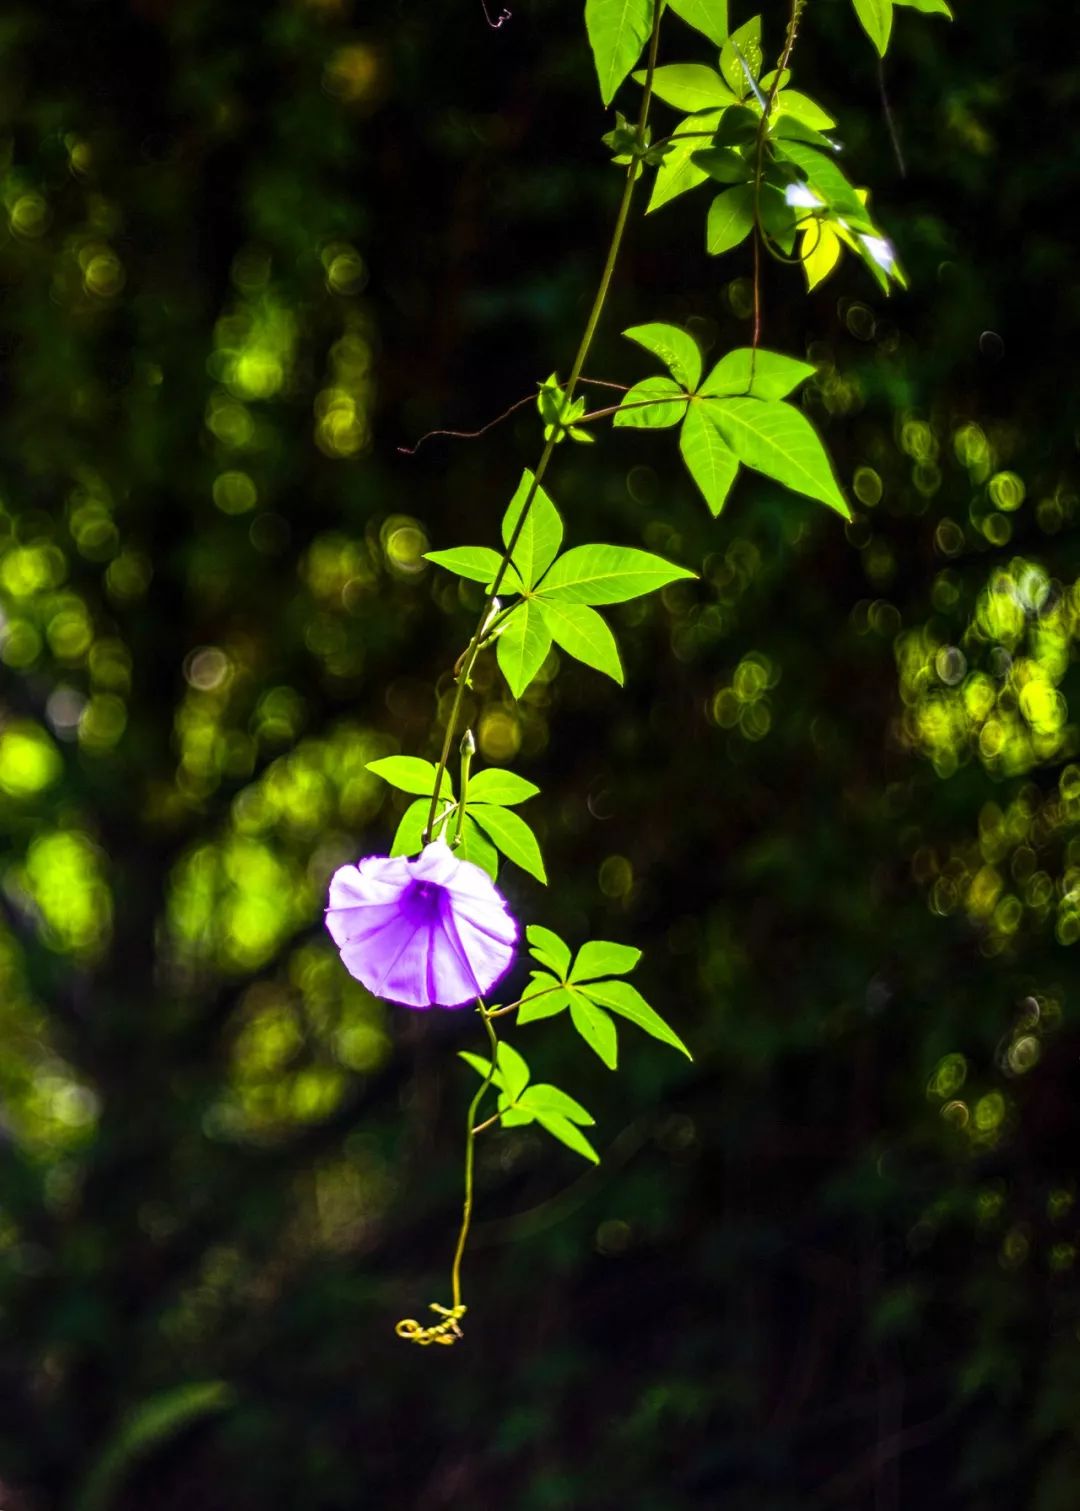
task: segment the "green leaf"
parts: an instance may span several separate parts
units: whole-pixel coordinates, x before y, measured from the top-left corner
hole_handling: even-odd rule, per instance
[[[541,972],[534,974],[522,995],[522,1004],[518,1011],[518,1024],[522,1025],[555,1016],[570,1005],[570,992],[553,977]]]
[[[471,776],[466,799],[469,804],[476,802],[490,803],[503,806],[514,806],[538,794],[540,790],[536,785],[513,772],[501,768],[489,767]]]
[[[569,978],[571,983],[579,983],[603,976],[624,974],[634,969],[641,958],[641,950],[611,941],[591,941],[581,946]]]
[[[455,853],[462,859],[480,866],[493,880],[497,880],[498,866],[498,854],[485,835],[477,826],[467,807],[461,831],[461,842]],[[453,824],[452,818],[448,823]]]
[[[609,105],[619,87],[636,63],[650,34],[653,15],[653,0],[586,0],[585,11],[586,26],[593,55],[603,104]]]
[[[721,116],[714,134],[714,145],[738,148],[745,148],[755,143],[760,127],[760,113],[744,105],[738,104],[727,108]]]
[[[613,425],[617,427],[652,428],[666,428],[676,425],[682,417],[687,396],[685,390],[673,379],[663,375],[656,375],[640,382],[628,390],[613,418]],[[657,404],[645,404],[649,399],[657,399]]]
[[[672,11],[718,46],[726,39],[728,28],[728,0],[669,0],[669,7]]]
[[[945,0],[894,0],[895,4],[904,5],[926,14],[937,14],[944,15],[949,19],[953,19],[953,12]]]
[[[529,925],[526,930],[526,935],[530,948],[530,953],[545,966],[549,966],[559,978],[565,979],[571,963],[571,950],[559,936],[552,931],[539,925]]]
[[[774,139],[774,146],[782,160],[786,159],[800,169],[810,189],[820,197],[833,213],[846,221],[852,230],[874,232],[874,227],[861,199],[838,167],[833,157],[824,153],[805,143],[787,138]]]
[[[515,698],[520,698],[541,667],[551,647],[552,638],[535,599],[526,598],[510,614],[496,642],[496,651],[498,663]]]
[[[649,323],[627,328],[622,334],[658,357],[668,368],[674,378],[687,390],[694,390],[700,380],[703,366],[700,348],[692,336],[681,328],[665,323]]]
[[[545,622],[556,644],[569,655],[589,666],[609,676],[621,686],[625,681],[617,644],[611,630],[603,619],[594,609],[581,604],[549,601],[541,597],[540,602]]]
[[[533,831],[516,813],[504,808],[488,805],[479,805],[471,815],[484,830],[502,853],[511,861],[545,884],[547,879],[542,857]]]
[[[760,349],[741,348],[730,351],[714,366],[699,390],[700,395],[722,397],[748,394],[766,400],[781,400],[817,372],[813,365],[785,355]]]
[[[552,1113],[536,1114],[536,1119],[546,1131],[569,1148],[594,1163],[599,1165],[599,1156],[589,1141],[576,1125],[565,1118]]]
[[[617,1064],[617,1037],[614,1025],[607,1013],[593,1003],[578,990],[570,992],[570,1009],[571,1019],[577,1031],[608,1068],[615,1069]]]
[[[531,506],[515,546],[512,559],[526,588],[532,587],[556,557],[563,535],[562,521],[555,506],[542,487],[536,486]],[[527,498],[533,489],[534,474],[526,468],[504,515],[501,528],[504,545],[508,547]]]
[[[820,131],[815,129],[794,115],[780,114],[773,127],[773,137],[782,141],[784,139],[801,141],[810,145],[827,155],[833,154],[836,150],[831,140]]]
[[[738,28],[722,44],[720,59],[721,74],[740,100],[750,92],[750,85],[740,59],[744,60],[755,80],[760,76],[763,60],[763,54],[761,42],[761,18],[757,15]]]
[[[553,601],[601,605],[626,601],[657,590],[676,580],[694,578],[696,574],[652,554],[633,548],[597,544],[573,548],[558,559],[540,586],[545,605]]]
[[[488,547],[462,547],[448,550],[425,553],[425,559],[461,577],[490,586],[497,576],[502,559],[499,553]],[[520,591],[520,581],[517,573],[511,565],[503,579],[508,592]]]
[[[554,1114],[571,1122],[587,1126],[595,1126],[595,1120],[581,1104],[557,1087],[544,1083],[538,1083],[529,1087],[522,1097],[522,1105],[535,1112],[542,1114]]]
[[[750,234],[754,223],[754,196],[752,184],[735,186],[722,192],[713,200],[708,213],[706,232],[706,243],[708,254],[719,255],[736,247]]]
[[[799,212],[787,202],[784,192],[773,184],[763,183],[759,194],[758,207],[761,227],[764,234],[781,248],[785,254],[790,256],[794,248],[797,220]]]
[[[422,758],[410,756],[390,756],[367,762],[367,768],[392,786],[408,793],[430,796],[434,789],[437,768],[433,763]],[[453,796],[449,772],[444,772],[440,790],[442,796]]]
[[[688,115],[678,126],[656,172],[652,192],[646,213],[651,213],[673,199],[706,181],[707,174],[692,162],[692,156],[709,138],[694,134],[715,129],[718,111]]]
[[[715,516],[721,511],[738,471],[738,460],[700,404],[692,403],[688,410],[680,435],[680,450],[691,475],[700,490],[711,513]]]
[[[430,800],[425,797],[412,803],[405,811],[400,821],[389,853],[392,858],[401,855],[410,856],[419,853],[423,846],[423,834],[430,806]],[[440,800],[439,810],[444,812],[448,805]]]
[[[499,1111],[502,1127],[512,1127],[529,1125],[536,1121],[536,1115],[518,1106],[511,1105],[504,1096],[499,1099]]]
[[[484,1057],[468,1051],[459,1051],[458,1055],[464,1061],[483,1079],[487,1079],[492,1068],[491,1061]],[[492,1077],[492,1082],[497,1088],[501,1088],[503,1083],[501,1073],[497,1069]]]
[[[804,415],[789,404],[768,402],[749,397],[704,400],[721,434],[741,462],[794,490],[827,504],[848,520],[851,514],[834,477],[828,456],[818,435]]]
[[[496,1063],[501,1076],[501,1087],[511,1102],[516,1102],[528,1084],[530,1077],[529,1067],[521,1054],[503,1039],[498,1045]]]
[[[750,165],[741,152],[729,147],[708,147],[697,151],[693,156],[694,163],[704,171],[715,181],[728,185],[746,184],[752,177]]]
[[[630,1021],[655,1038],[677,1049],[692,1060],[692,1055],[681,1039],[663,1020],[629,982],[615,980],[589,984],[583,988],[593,1000]]]
[[[835,126],[836,122],[824,109],[809,97],[799,91],[784,89],[778,97],[773,111],[777,117],[789,116],[820,132],[827,131]]]
[[[854,9],[859,20],[880,56],[885,56],[888,45],[892,23],[893,0],[853,0]]]
[[[653,74],[653,93],[666,103],[678,109],[694,112],[727,107],[736,103],[738,97],[725,83],[713,68],[700,64],[674,64],[658,67]],[[633,75],[636,82],[643,83],[647,75],[642,71]]]

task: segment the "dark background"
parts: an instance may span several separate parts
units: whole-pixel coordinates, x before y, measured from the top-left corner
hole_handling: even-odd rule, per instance
[[[614,1077],[555,1019],[515,1038],[535,1065],[597,1112],[598,1171],[524,1130],[482,1140],[465,1343],[420,1352],[393,1337],[393,1322],[443,1298],[460,1201],[462,1119],[471,1079],[453,1051],[481,1045],[468,1015],[415,1015],[374,1002],[345,973],[319,923],[328,875],[342,860],[387,847],[401,804],[363,765],[392,750],[434,755],[453,663],[479,600],[421,562],[424,549],[495,541],[501,511],[539,439],[528,408],[478,442],[430,440],[411,460],[396,451],[432,426],[476,427],[571,361],[618,201],[578,6],[523,0],[498,32],[471,1],[5,2],[0,13],[0,1493],[3,1511],[309,1508],[943,1508],[1072,1508],[1080,1475],[1076,1183],[1080,1049],[1074,943],[1080,936],[1075,355],[1080,311],[1068,225],[1077,190],[1075,45],[1060,5],[959,2],[956,23],[899,9],[883,77],[907,172],[891,144],[875,56],[846,3],[810,0],[794,80],[836,113],[848,168],[899,247],[912,287],[886,303],[851,261],[808,299],[798,270],[765,265],[765,343],[819,364],[804,397],[856,508],[853,524],[745,475],[719,521],[710,520],[665,432],[560,449],[549,480],[569,537],[646,546],[701,571],[701,580],[612,612],[628,671],[626,691],[564,659],[515,706],[486,662],[469,711],[483,756],[542,784],[530,808],[554,880],[547,891],[508,866],[502,885],[523,920],[644,947],[639,985],[695,1050],[693,1065],[627,1028]],[[714,355],[748,340],[749,251],[705,257],[702,189],[634,225],[588,374],[629,384],[653,368],[617,331],[647,318],[687,322]],[[708,46],[672,17],[662,56],[710,61]],[[785,7],[766,10],[767,55],[779,52]]]

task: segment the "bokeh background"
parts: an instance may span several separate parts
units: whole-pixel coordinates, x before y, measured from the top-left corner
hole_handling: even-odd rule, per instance
[[[956,23],[900,10],[883,78],[847,3],[812,0],[796,58],[797,83],[837,113],[850,169],[899,247],[913,287],[887,303],[850,262],[808,299],[797,270],[766,265],[765,342],[819,365],[804,397],[856,507],[852,524],[746,476],[718,522],[709,519],[665,432],[560,449],[550,481],[573,543],[603,538],[660,551],[702,574],[613,614],[628,669],[627,691],[556,657],[517,706],[485,664],[469,710],[483,756],[542,784],[531,810],[554,881],[547,891],[508,866],[503,885],[524,920],[643,946],[640,985],[696,1051],[693,1065],[627,1028],[614,1077],[556,1020],[521,1032],[531,1062],[598,1113],[599,1170],[521,1129],[482,1143],[466,1343],[422,1352],[394,1339],[393,1322],[444,1295],[458,1211],[469,1016],[388,1010],[345,975],[319,920],[333,866],[387,845],[402,804],[364,765],[393,750],[430,755],[477,598],[422,561],[425,549],[489,541],[538,433],[527,408],[479,442],[430,441],[412,459],[397,452],[431,426],[477,427],[570,360],[593,290],[618,194],[577,4],[522,0],[497,32],[472,0],[114,0],[3,0],[0,33],[0,1496],[4,1511],[404,1507],[610,1508],[1073,1508],[1080,1479],[1080,1312],[1076,1178],[1080,1149],[1080,733],[1075,250],[1067,231],[1080,165],[1071,136],[1080,72],[1058,5],[959,0]],[[644,318],[686,322],[714,354],[748,339],[748,254],[704,256],[702,190],[635,224],[589,374],[629,384],[652,367],[617,331]],[[707,60],[707,48],[673,18],[665,57]],[[766,8],[768,52],[779,50],[785,6]]]

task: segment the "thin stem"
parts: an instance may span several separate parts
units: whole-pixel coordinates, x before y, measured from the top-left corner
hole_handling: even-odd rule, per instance
[[[544,446],[515,527],[506,546],[495,578],[468,646],[459,661],[455,695],[451,708],[438,764],[424,836],[425,844],[430,838],[442,783],[460,714],[465,692],[484,635],[492,601],[497,597],[534,501],[564,428],[561,423],[554,426]],[[597,292],[564,391],[566,406],[572,400],[607,300],[628,220],[635,182],[642,166],[636,153],[629,164],[612,236]],[[636,130],[637,148],[643,153],[656,64],[663,0],[655,0],[645,82]]]
[[[768,124],[780,87],[780,82],[788,66],[795,43],[799,22],[806,0],[793,0],[783,48],[767,98],[764,103],[756,140],[754,180],[754,246],[752,351],[756,354],[760,341],[762,316],[761,311],[761,243],[764,238],[760,209],[765,139],[768,131]]]
[[[492,1019],[507,1014],[520,1008],[525,1000],[524,998],[510,1004],[488,1011],[487,1018]],[[531,994],[527,1000],[534,1001],[553,991],[563,989],[565,983],[560,982],[539,992]]]
[[[489,1071],[469,1106],[466,1122],[466,1139],[463,1216],[451,1269],[452,1306],[455,1310],[461,1307],[461,1266],[471,1224],[474,1196],[475,1117],[481,1102],[495,1076],[498,1047],[498,1040],[487,1010],[482,1001],[477,999],[479,1012],[485,1025],[491,1048],[491,1062]]]

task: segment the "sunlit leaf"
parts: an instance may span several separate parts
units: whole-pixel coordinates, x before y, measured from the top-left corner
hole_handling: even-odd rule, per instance
[[[677,424],[685,411],[686,392],[675,380],[663,375],[656,375],[640,382],[628,390],[613,418],[613,425],[617,427],[652,428],[667,428]],[[646,402],[653,399],[657,400],[655,404]]]
[[[589,1141],[576,1125],[567,1119],[554,1113],[536,1113],[536,1119],[546,1131],[573,1151],[594,1163],[599,1164],[599,1156]]]
[[[650,33],[653,15],[653,0],[586,0],[585,11],[586,26],[604,104],[609,105],[618,88],[638,60]]]
[[[522,818],[511,810],[490,805],[478,805],[471,815],[504,855],[511,861],[545,884],[547,879],[543,861],[535,835]]]
[[[563,1011],[570,1005],[570,992],[553,977],[541,972],[534,974],[522,995],[522,1006],[518,1009],[517,1022],[522,1025],[554,1016]]]
[[[476,823],[468,810],[462,825],[460,843],[455,853],[458,857],[481,867],[493,880],[497,880],[499,863],[497,851]]]
[[[549,601],[541,597],[540,602],[546,624],[556,644],[569,655],[589,666],[609,676],[621,686],[624,681],[624,674],[615,637],[603,618],[592,608],[579,603]]]
[[[714,111],[689,115],[676,127],[669,147],[657,168],[651,195],[646,213],[651,213],[678,196],[707,181],[707,174],[692,161],[692,154],[703,146],[717,123],[718,112]]]
[[[800,227],[800,250],[803,269],[806,277],[808,291],[812,290],[826,278],[836,267],[841,257],[842,243],[835,230],[824,220],[814,218]]]
[[[699,346],[689,333],[677,326],[658,322],[633,326],[623,331],[624,336],[658,357],[668,368],[674,378],[687,390],[694,390],[700,380],[702,369],[702,358]]]
[[[611,1018],[578,990],[570,992],[570,1015],[575,1029],[609,1069],[615,1069],[617,1064],[617,1034]]]
[[[474,802],[491,803],[504,806],[514,806],[538,794],[540,790],[536,785],[514,772],[499,767],[490,767],[472,775],[469,782],[467,799],[470,804]]]
[[[504,1039],[498,1043],[496,1062],[501,1078],[501,1087],[511,1102],[516,1102],[528,1084],[530,1077],[530,1071],[527,1063],[521,1054]]]
[[[580,983],[604,976],[624,974],[634,969],[641,958],[641,951],[633,947],[610,941],[590,941],[583,945],[579,951],[569,978],[572,983]]]
[[[749,397],[703,400],[722,435],[741,462],[793,489],[832,507],[845,518],[850,518],[849,509],[836,482],[828,456],[820,439],[807,418],[800,411],[785,403],[773,403]]]
[[[815,375],[815,366],[786,355],[761,349],[739,348],[725,354],[709,373],[699,389],[700,396],[731,396],[748,394],[766,400],[779,400],[785,398],[800,384]]]
[[[708,213],[706,231],[706,245],[710,255],[719,255],[737,246],[749,235],[754,223],[754,192],[751,184],[735,186],[718,194],[712,202]]]
[[[718,46],[726,39],[728,27],[728,0],[667,0],[672,11]]]
[[[434,789],[437,768],[432,762],[418,757],[397,755],[380,758],[367,763],[367,768],[392,786],[408,793],[430,795]],[[452,788],[449,773],[445,772],[440,786],[441,796],[452,796]]]
[[[407,808],[400,821],[389,852],[392,857],[400,855],[410,856],[419,853],[423,846],[423,833],[430,808],[430,800],[425,798],[416,801]],[[449,805],[440,800],[439,811],[443,813]]]
[[[893,0],[853,0],[854,9],[864,29],[880,55],[884,56],[887,49],[892,25]]]
[[[953,19],[953,12],[945,0],[894,0],[894,4],[904,5],[926,14],[937,14],[944,15],[949,19]]]
[[[653,78],[653,92],[657,97],[675,108],[691,112],[696,112],[725,107],[737,103],[737,97],[714,69],[702,64],[670,64],[656,68]],[[645,74],[643,70],[634,76],[637,82],[644,82]]]
[[[553,1114],[584,1126],[593,1126],[596,1119],[577,1101],[559,1088],[545,1083],[538,1083],[529,1087],[522,1097],[523,1105],[536,1112],[546,1114]]]
[[[530,953],[543,964],[548,966],[561,978],[565,978],[571,964],[572,952],[563,940],[551,930],[539,925],[529,925],[526,930],[526,935],[530,948]]]
[[[532,494],[532,501],[514,548],[512,559],[526,587],[532,587],[555,558],[563,537],[563,526],[558,511],[542,487],[534,484],[534,474],[526,468],[521,480],[504,514],[501,529],[504,546],[509,546],[526,502]]]
[[[833,214],[844,219],[852,229],[873,233],[874,227],[860,197],[841,171],[832,155],[820,151],[806,143],[785,137],[774,141],[777,152],[800,170],[808,186],[823,202]]]
[[[797,119],[818,132],[828,131],[836,125],[835,120],[816,102],[801,92],[784,88],[778,96],[774,107],[776,116],[788,115]]]
[[[552,638],[536,600],[527,598],[523,600],[509,617],[496,642],[497,661],[514,697],[519,699],[540,669],[551,647]]]
[[[647,1033],[692,1058],[690,1052],[681,1039],[648,1003],[631,983],[617,980],[591,983],[583,988],[591,999],[630,1021]]]
[[[696,402],[689,407],[680,435],[680,450],[689,471],[713,515],[718,515],[724,504],[738,471],[738,460],[700,404]]]
[[[655,591],[675,580],[693,578],[696,574],[652,554],[633,548],[597,544],[573,548],[558,559],[540,586],[544,600],[599,605],[621,602]]]
[[[490,586],[497,576],[502,558],[494,549],[485,547],[463,547],[425,553],[425,559],[461,577]],[[500,586],[510,592],[520,591],[521,585],[517,573],[511,564]]]
[[[761,40],[761,16],[755,16],[736,29],[722,44],[720,59],[720,70],[725,80],[736,95],[742,100],[750,91],[751,85],[743,65],[744,60],[754,80],[761,74],[763,59]]]

